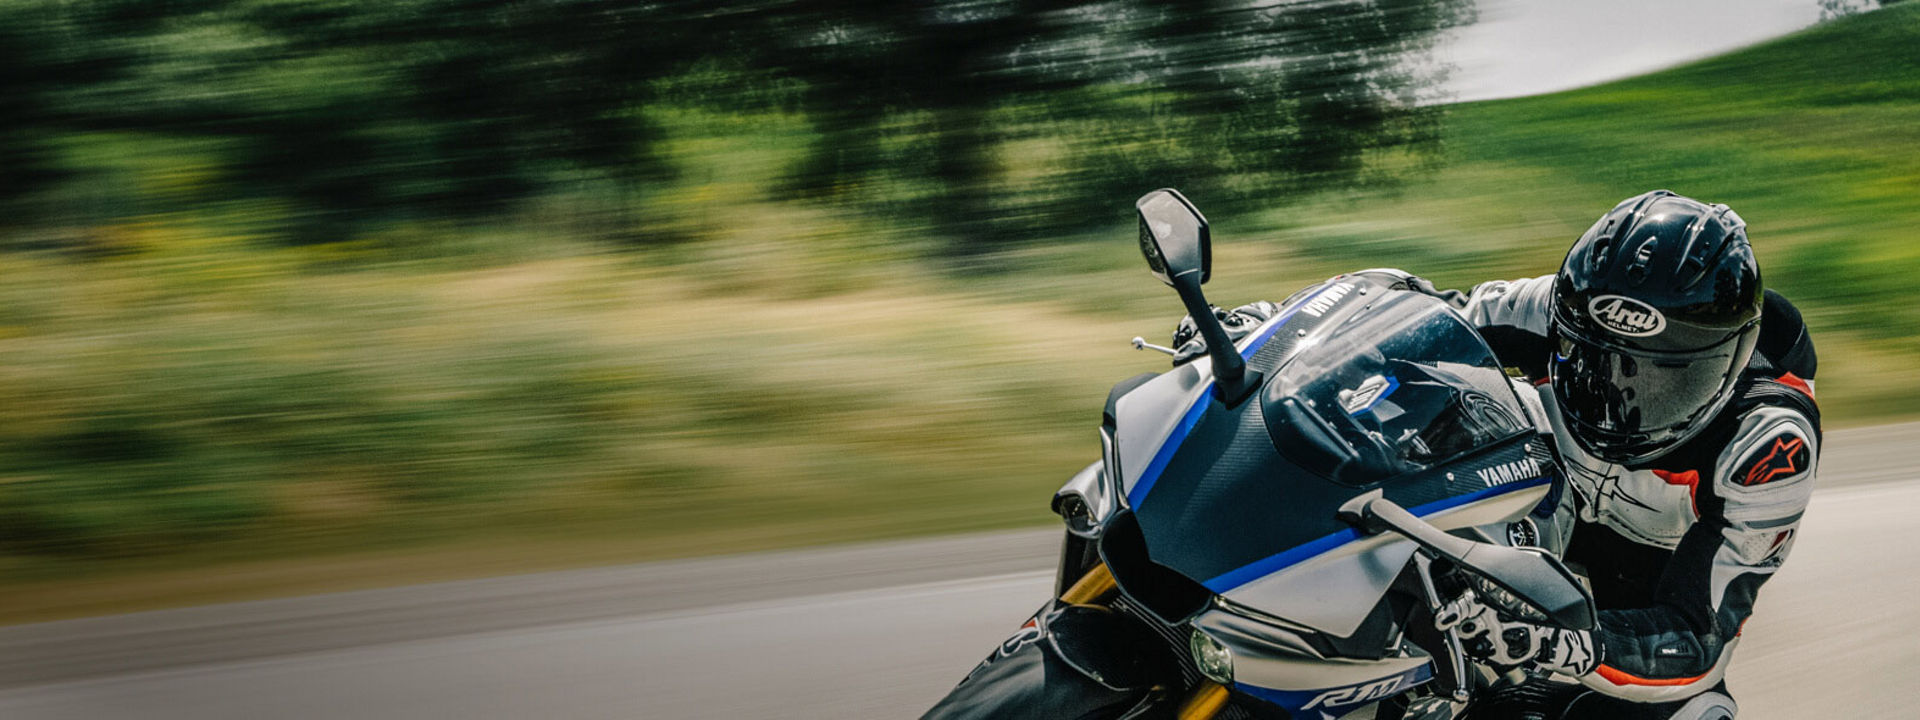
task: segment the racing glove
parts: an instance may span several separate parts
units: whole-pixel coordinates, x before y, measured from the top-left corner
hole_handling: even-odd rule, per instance
[[[1467,590],[1454,600],[1442,606],[1435,616],[1435,627],[1443,631],[1456,628],[1467,654],[1501,668],[1524,667],[1576,677],[1593,672],[1601,662],[1600,651],[1589,631],[1561,629],[1507,618],[1482,602],[1472,590]]]
[[[1457,309],[1465,308],[1469,298],[1469,294],[1456,290],[1439,290],[1430,280],[1396,269],[1380,268],[1352,273],[1352,275],[1366,277],[1383,283],[1394,289],[1414,291],[1441,299]]]
[[[1407,283],[1410,289],[1441,299],[1457,309],[1462,309],[1466,307],[1469,296],[1461,291],[1452,289],[1444,290],[1439,289],[1429,280],[1416,276],[1407,277]]]
[[[1272,302],[1258,301],[1227,311],[1215,306],[1210,306],[1216,318],[1220,320],[1230,339],[1237,342],[1278,313],[1279,307]],[[1172,345],[1177,351],[1173,361],[1177,364],[1206,353],[1206,344],[1191,316],[1185,316],[1177,325],[1172,336]]]

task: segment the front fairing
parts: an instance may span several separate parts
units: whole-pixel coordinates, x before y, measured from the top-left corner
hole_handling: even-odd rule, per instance
[[[1303,293],[1241,344],[1250,369],[1264,374],[1267,384],[1256,396],[1235,406],[1224,405],[1213,392],[1206,362],[1189,362],[1128,391],[1109,405],[1113,443],[1103,470],[1125,506],[1112,523],[1119,536],[1104,544],[1117,552],[1108,559],[1128,593],[1178,577],[1200,589],[1343,636],[1351,633],[1405,562],[1410,546],[1383,538],[1361,538],[1335,517],[1340,504],[1373,488],[1416,513],[1431,516],[1476,509],[1475,525],[1526,511],[1525,497],[1503,497],[1544,485],[1546,473],[1524,412],[1483,341],[1444,302],[1348,276]],[[1277,586],[1274,579],[1308,573],[1326,582],[1306,594]],[[1169,622],[1188,616],[1198,605],[1161,602],[1158,611]],[[1471,404],[1468,420],[1439,418],[1435,406]],[[1476,425],[1468,430],[1432,431],[1436,423]],[[1497,512],[1484,509],[1496,497]]]

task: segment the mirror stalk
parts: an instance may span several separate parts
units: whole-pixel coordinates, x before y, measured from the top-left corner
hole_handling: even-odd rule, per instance
[[[1199,273],[1186,273],[1173,278],[1173,285],[1207,346],[1221,400],[1229,406],[1236,405],[1258,386],[1259,372],[1247,373],[1245,360],[1206,300],[1199,281]]]
[[[1257,387],[1261,378],[1259,372],[1247,373],[1245,361],[1204,297],[1201,287],[1209,278],[1211,265],[1210,232],[1207,221],[1185,197],[1170,187],[1147,193],[1136,201],[1139,247],[1153,275],[1176,290],[1207,347],[1211,359],[1216,390],[1221,401],[1228,406],[1237,405]]]

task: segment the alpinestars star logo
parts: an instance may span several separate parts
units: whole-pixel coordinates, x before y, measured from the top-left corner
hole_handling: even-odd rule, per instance
[[[1576,676],[1583,675],[1593,670],[1597,659],[1592,647],[1590,633],[1568,631],[1558,633],[1555,641],[1551,648],[1549,661],[1567,673]]]
[[[1783,434],[1774,438],[1769,448],[1761,453],[1759,457],[1747,466],[1741,477],[1741,485],[1746,486],[1762,485],[1783,477],[1790,477],[1806,469],[1809,464],[1810,454],[1806,448],[1806,439],[1788,434]]]

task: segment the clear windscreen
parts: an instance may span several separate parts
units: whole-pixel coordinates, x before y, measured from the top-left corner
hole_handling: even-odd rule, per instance
[[[1443,464],[1457,456],[1525,431],[1524,412],[1488,347],[1460,317],[1443,306],[1408,295],[1391,296],[1301,352],[1281,369],[1274,388],[1292,410],[1277,421],[1301,427],[1279,428],[1277,435],[1292,436],[1297,442],[1276,442],[1281,453],[1302,468],[1346,485],[1359,486]]]
[[[1339,506],[1361,493],[1380,488],[1388,499],[1412,508],[1491,487],[1487,468],[1528,457],[1516,442],[1530,430],[1518,397],[1487,346],[1456,312],[1434,297],[1391,291],[1369,296],[1356,294],[1356,307],[1336,309],[1316,323],[1313,315],[1297,314],[1279,332],[1296,332],[1259,352],[1283,356],[1272,367],[1249,363],[1269,378],[1258,401],[1229,406],[1214,398],[1165,458],[1149,491],[1132,505],[1141,556],[1217,592],[1264,573],[1301,548],[1349,529],[1338,517]],[[1103,542],[1108,551],[1126,544],[1124,531]],[[1499,461],[1479,458],[1488,451],[1501,453]]]

